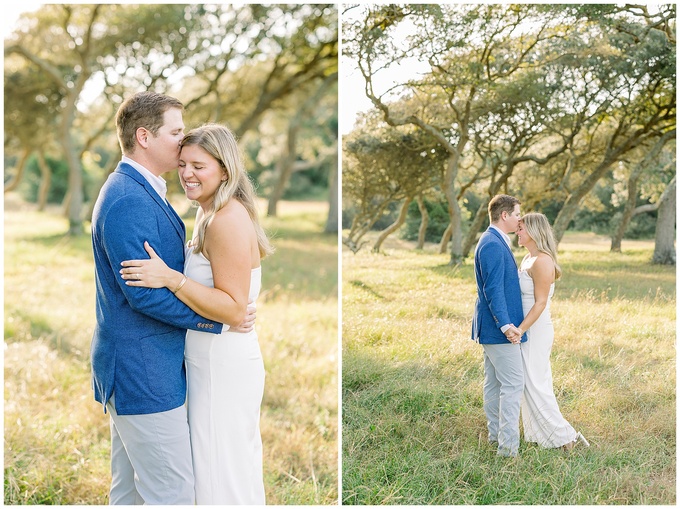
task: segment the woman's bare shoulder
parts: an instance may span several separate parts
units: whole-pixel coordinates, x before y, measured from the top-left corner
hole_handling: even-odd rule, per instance
[[[532,266],[532,277],[543,277],[547,279],[554,280],[555,264],[551,256],[546,253],[540,252],[536,258]]]
[[[216,212],[211,223],[211,226],[215,225],[217,228],[221,229],[224,227],[233,228],[242,226],[247,227],[251,226],[252,221],[245,207],[237,199],[231,199],[223,208]]]

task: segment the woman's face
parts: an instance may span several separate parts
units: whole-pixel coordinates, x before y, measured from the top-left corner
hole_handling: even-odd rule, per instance
[[[198,145],[186,145],[181,149],[178,172],[181,184],[185,191],[186,197],[190,200],[197,201],[204,209],[212,203],[215,194],[222,182],[226,177],[225,173],[218,160]]]
[[[527,247],[527,244],[531,239],[525,228],[523,221],[520,221],[517,229],[516,234],[518,238],[518,245]]]

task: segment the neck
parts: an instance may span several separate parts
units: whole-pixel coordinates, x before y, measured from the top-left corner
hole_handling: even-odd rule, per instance
[[[151,161],[142,154],[135,153],[133,154],[124,154],[125,156],[146,168],[148,171],[157,177],[158,177],[167,172],[160,169],[153,164],[153,161]]]
[[[492,225],[497,228],[501,231],[506,234],[513,233],[507,231],[505,226],[499,222],[493,222]]]
[[[525,246],[532,258],[533,257],[537,257],[540,252],[535,242],[532,241],[530,244]]]
[[[210,212],[212,208],[213,200],[212,200],[202,203],[199,202],[199,206],[203,212],[203,216],[204,215]]]

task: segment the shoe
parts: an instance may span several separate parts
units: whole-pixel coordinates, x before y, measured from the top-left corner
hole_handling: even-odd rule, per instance
[[[517,457],[518,455],[518,451],[514,451],[504,447],[503,448],[499,448],[497,451],[497,456],[512,458]]]
[[[565,452],[569,452],[573,450],[579,443],[583,444],[586,448],[590,446],[590,444],[580,432],[578,432],[574,440],[562,446],[562,447]]]

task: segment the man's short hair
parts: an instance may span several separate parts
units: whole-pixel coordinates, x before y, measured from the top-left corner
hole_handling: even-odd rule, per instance
[[[489,203],[488,210],[490,222],[494,223],[501,219],[502,212],[508,212],[510,215],[514,210],[515,206],[521,203],[517,198],[504,194],[500,194],[493,197]]]
[[[143,127],[147,129],[155,136],[164,122],[164,113],[173,107],[183,111],[183,104],[177,98],[149,91],[137,93],[125,100],[118,109],[116,116],[116,125],[118,138],[123,154],[133,153],[136,145],[136,132],[138,128]]]

